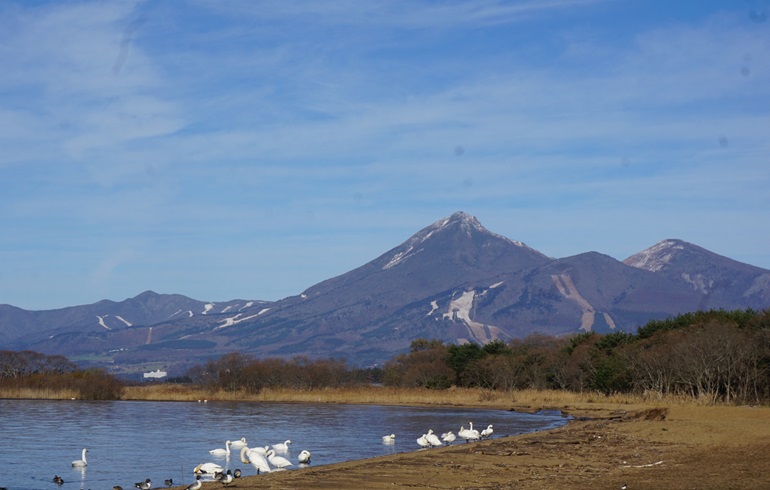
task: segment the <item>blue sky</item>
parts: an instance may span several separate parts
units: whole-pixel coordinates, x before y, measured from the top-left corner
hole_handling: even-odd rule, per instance
[[[132,297],[146,290],[183,294],[199,300],[281,299],[368,262],[431,223],[460,210],[476,216],[486,228],[558,258],[595,250],[621,260],[666,238],[680,238],[737,260],[770,269],[770,0],[715,1],[583,0],[364,1],[360,0],[35,2],[18,0],[0,4],[0,302],[28,309],[47,309]]]

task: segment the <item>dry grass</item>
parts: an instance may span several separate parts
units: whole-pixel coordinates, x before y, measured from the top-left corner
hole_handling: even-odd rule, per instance
[[[667,396],[607,395],[592,392],[580,393],[552,390],[524,390],[505,392],[468,388],[454,388],[447,390],[431,390],[419,388],[398,388],[374,386],[318,389],[312,390],[269,389],[256,393],[203,390],[183,385],[155,384],[151,385],[126,387],[123,399],[131,400],[178,401],[244,401],[300,403],[341,403],[354,404],[458,406],[488,408],[511,408],[536,410],[546,408],[565,409],[579,407],[593,407],[597,409],[605,409],[613,407],[623,407],[630,410],[638,407],[661,406],[702,405],[702,402],[684,397]]]
[[[43,389],[21,388],[0,388],[0,399],[47,399],[54,400],[75,399],[80,395],[76,390],[62,389]]]

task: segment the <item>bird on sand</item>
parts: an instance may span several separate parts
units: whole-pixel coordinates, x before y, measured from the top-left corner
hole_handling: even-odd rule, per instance
[[[139,482],[135,483],[135,487],[141,490],[150,490],[151,488],[151,481],[148,477],[144,482]]]
[[[186,490],[200,490],[202,486],[202,482],[200,480],[201,477],[200,474],[196,475],[196,481],[186,487]]]

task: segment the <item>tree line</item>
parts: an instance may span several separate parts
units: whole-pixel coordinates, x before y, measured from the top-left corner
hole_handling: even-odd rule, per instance
[[[194,382],[210,388],[256,392],[268,387],[307,389],[381,382],[388,386],[446,389],[452,387],[479,387],[492,390],[547,389],[652,395],[678,395],[711,402],[746,403],[767,403],[770,399],[770,310],[759,312],[750,310],[715,310],[683,314],[669,319],[650,321],[635,333],[617,332],[603,335],[590,332],[567,337],[554,337],[536,334],[508,342],[494,341],[482,346],[474,343],[448,344],[439,340],[419,339],[412,341],[408,352],[396,356],[380,368],[352,369],[341,359],[312,360],[305,357],[256,359],[235,352],[191,369],[187,376]]]
[[[452,387],[477,387],[492,390],[548,389],[648,395],[677,395],[710,402],[745,403],[770,403],[770,310],[759,311],[749,310],[714,310],[683,314],[664,320],[650,321],[634,333],[618,332],[603,335],[591,332],[565,337],[554,337],[535,334],[508,342],[449,344],[439,340],[419,339],[412,341],[408,352],[396,356],[380,367],[363,369],[350,367],[342,359],[278,358],[258,358],[235,352],[190,368],[183,379],[204,388],[257,393],[266,388],[284,388],[302,390],[381,383],[388,386],[445,389]],[[77,391],[81,399],[119,399],[124,383],[100,369],[82,369],[62,356],[50,356],[30,351],[0,351],[0,388],[69,389]]]
[[[112,400],[120,398],[124,384],[113,376],[100,369],[82,369],[61,355],[47,355],[33,351],[15,351],[1,350],[0,355],[0,390],[5,389],[17,390],[21,389],[58,391],[63,390],[70,390],[77,393],[79,399],[88,400]]]

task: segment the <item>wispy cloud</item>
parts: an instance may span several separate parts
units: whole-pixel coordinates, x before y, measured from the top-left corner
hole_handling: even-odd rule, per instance
[[[557,256],[596,249],[622,258],[659,239],[676,235],[728,255],[740,255],[768,268],[767,236],[757,235],[756,225],[770,205],[766,196],[770,85],[766,62],[770,38],[765,23],[752,20],[744,9],[655,18],[623,18],[623,5],[614,1],[296,2],[218,2],[199,0],[185,5],[151,2],[6,4],[0,7],[0,56],[7,67],[0,74],[0,226],[9,231],[0,243],[0,253],[12,263],[0,284],[0,296],[22,305],[50,301],[51,291],[38,295],[34,282],[20,279],[32,263],[51,269],[60,285],[56,305],[71,304],[70,289],[101,296],[105,284],[124,285],[108,291],[119,297],[151,288],[211,299],[206,284],[217,283],[216,298],[252,296],[269,299],[287,295],[374,258],[421,227],[460,208],[478,216],[488,228]],[[67,258],[92,284],[73,289],[79,275],[46,257]]]

